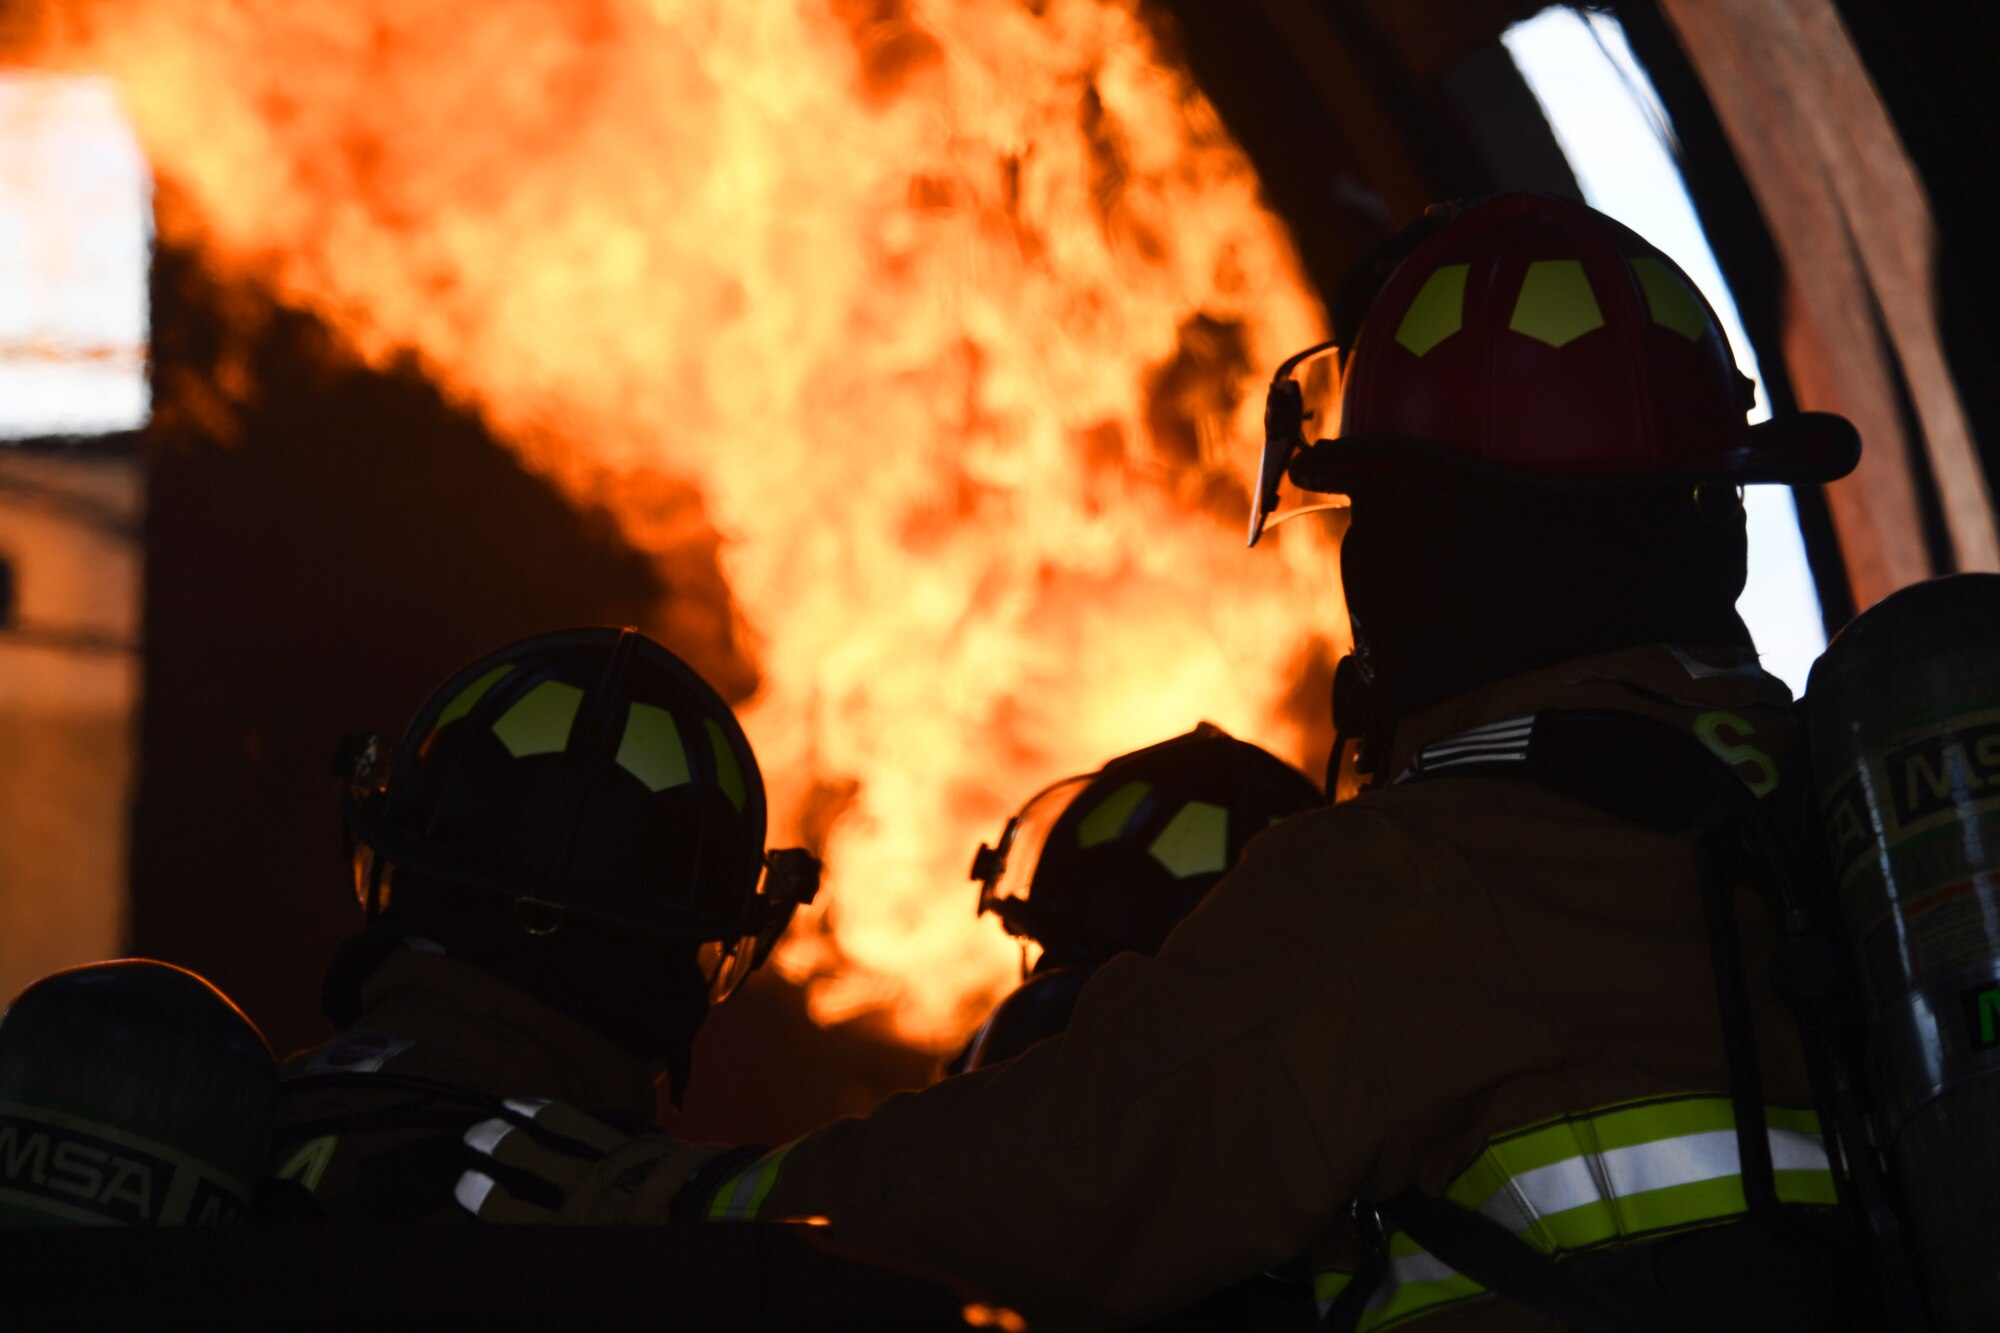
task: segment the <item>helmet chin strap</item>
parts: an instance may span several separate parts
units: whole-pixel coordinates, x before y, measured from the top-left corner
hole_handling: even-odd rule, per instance
[[[1365,778],[1374,774],[1379,746],[1375,739],[1374,694],[1373,683],[1358,653],[1350,653],[1339,660],[1334,673],[1332,685],[1332,711],[1335,728],[1335,740],[1328,762],[1324,786],[1329,805],[1335,800],[1339,778],[1350,745],[1358,745],[1355,770]]]

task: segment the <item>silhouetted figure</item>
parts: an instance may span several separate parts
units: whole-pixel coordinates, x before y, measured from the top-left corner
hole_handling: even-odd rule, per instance
[[[458,672],[420,709],[400,750],[378,736],[355,738],[338,760],[363,932],[342,947],[325,982],[324,1006],[339,1035],[286,1062],[275,1169],[312,1190],[334,1218],[463,1220],[452,1202],[464,1127],[494,1113],[505,1099],[564,1098],[639,1130],[654,1124],[659,1078],[676,1098],[690,1074],[692,1041],[708,1009],[758,966],[817,881],[817,864],[803,852],[765,853],[765,798],[756,760],[731,711],[695,671],[634,630],[586,629],[545,634],[501,649]]]

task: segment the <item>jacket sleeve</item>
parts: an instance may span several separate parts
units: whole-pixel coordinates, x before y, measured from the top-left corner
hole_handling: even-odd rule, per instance
[[[1065,1325],[1129,1322],[1175,1309],[1206,1292],[1299,1255],[1348,1203],[1391,1116],[1346,949],[1340,901],[1368,881],[1388,888],[1408,864],[1399,833],[1365,812],[1325,811],[1268,831],[1153,959],[1124,954],[1105,966],[1084,990],[1069,1029],[1005,1065],[892,1099],[867,1117],[838,1121],[772,1156],[760,1217],[828,1217],[838,1240],[865,1253],[954,1273],[1029,1315]]]

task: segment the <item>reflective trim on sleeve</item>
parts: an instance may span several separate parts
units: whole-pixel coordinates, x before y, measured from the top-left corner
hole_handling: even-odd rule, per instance
[[[1357,1324],[1357,1333],[1371,1333],[1375,1330],[1393,1328],[1438,1310],[1485,1294],[1485,1288],[1419,1249],[1413,1253],[1399,1256],[1392,1254],[1388,1273]],[[1392,1241],[1406,1238],[1393,1236]]]
[[[1325,1270],[1314,1274],[1314,1293],[1321,1317],[1325,1316],[1329,1308],[1354,1281],[1355,1274],[1349,1271],[1337,1270]]]
[[[1314,1276],[1314,1298],[1319,1319],[1323,1324],[1335,1305],[1354,1283],[1357,1274],[1351,1271],[1330,1269],[1317,1272]]]
[[[334,1155],[338,1142],[337,1136],[320,1136],[307,1141],[273,1173],[276,1179],[295,1181],[310,1192],[317,1192],[324,1174]]]
[[[753,1221],[777,1182],[783,1160],[796,1144],[789,1144],[759,1158],[720,1186],[711,1200],[707,1214],[709,1221]]]
[[[1746,1212],[1731,1102],[1725,1097],[1693,1094],[1614,1107],[1531,1126],[1495,1139],[1446,1191],[1449,1200],[1498,1221],[1543,1254],[1561,1256],[1609,1244],[1726,1221]],[[1389,1236],[1389,1271],[1358,1325],[1364,1333],[1396,1327],[1450,1305],[1486,1294],[1483,1287],[1424,1251],[1405,1233]],[[1782,1203],[1831,1207],[1836,1201],[1833,1176],[1813,1111],[1773,1107],[1766,1110],[1777,1194]]]

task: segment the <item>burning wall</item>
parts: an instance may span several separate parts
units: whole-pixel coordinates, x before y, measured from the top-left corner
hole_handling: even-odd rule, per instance
[[[964,869],[974,845],[1041,783],[1208,719],[1305,761],[1294,682],[1330,652],[1341,614],[1327,535],[1302,522],[1251,556],[1240,542],[1261,380],[1282,353],[1316,338],[1321,316],[1248,166],[1204,100],[1128,5],[1096,0],[728,4],[724,0],[293,3],[77,0],[43,7],[26,52],[39,64],[113,76],[163,184],[162,239],[199,249],[214,272],[315,313],[375,365],[409,358],[581,504],[606,507],[629,541],[663,561],[718,540],[727,589],[697,595],[681,579],[648,628],[712,672],[747,656],[757,679],[731,679],[772,789],[776,837],[822,844],[833,869],[828,894],[777,959],[826,1020],[885,1005],[906,1040],[949,1043],[1008,977],[1015,955],[991,923],[974,923]]]

